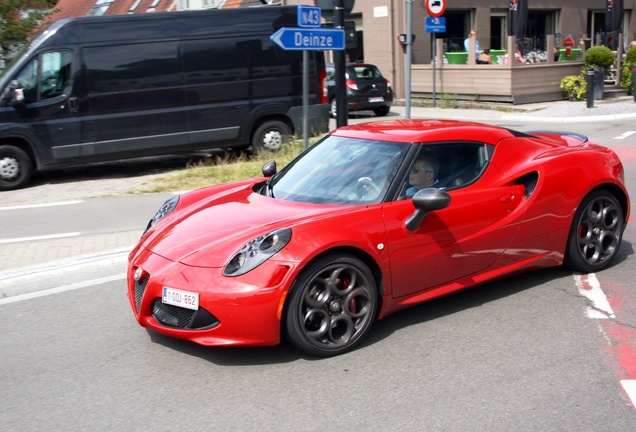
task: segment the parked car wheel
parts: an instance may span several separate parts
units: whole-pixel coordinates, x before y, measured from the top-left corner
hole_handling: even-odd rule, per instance
[[[317,260],[306,269],[292,287],[288,301],[284,329],[289,340],[294,346],[308,354],[323,357],[335,356],[350,350],[361,341],[370,328],[375,318],[378,305],[377,287],[372,273],[363,262],[351,256],[340,254],[331,254]]]
[[[572,269],[585,273],[596,272],[608,266],[613,260],[617,254],[621,244],[624,228],[624,214],[621,206],[613,194],[604,190],[599,190],[593,192],[584,199],[575,215],[569,236],[568,245],[565,256],[565,264]]]
[[[390,107],[388,106],[384,106],[376,108],[372,111],[378,116],[386,116],[390,111]]]
[[[289,142],[292,137],[292,132],[290,127],[284,122],[277,120],[270,120],[261,124],[254,133],[252,141],[252,149],[255,154],[262,150],[277,151],[285,142]]]
[[[32,175],[33,169],[32,162],[28,154],[23,150],[17,147],[9,145],[2,145],[0,148],[0,190],[11,190],[20,188],[27,184]]]

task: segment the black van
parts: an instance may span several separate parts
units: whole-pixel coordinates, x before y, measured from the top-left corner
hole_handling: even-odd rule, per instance
[[[111,160],[215,148],[262,148],[277,149],[286,138],[303,130],[302,52],[282,50],[270,41],[270,36],[280,28],[297,26],[297,7],[264,6],[253,8],[86,17],[59,20],[38,35],[0,79],[0,191],[24,187],[34,171]],[[323,94],[325,65],[323,52],[310,51],[308,124],[311,132],[327,131],[329,107]]]

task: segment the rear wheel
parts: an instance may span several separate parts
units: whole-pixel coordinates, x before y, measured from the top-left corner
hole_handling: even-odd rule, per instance
[[[252,142],[252,149],[255,154],[262,150],[277,151],[286,142],[292,141],[292,133],[290,127],[284,122],[277,120],[270,120],[261,124],[256,130],[253,135]]]
[[[570,230],[567,248],[565,256],[565,264],[573,270],[588,273],[599,271],[610,265],[617,255],[622,239],[624,228],[624,213],[618,201],[611,192],[600,190],[591,193],[584,199],[576,213]]]
[[[326,357],[338,355],[347,352],[359,343],[369,330],[375,318],[378,305],[377,287],[372,273],[363,262],[349,255],[331,254],[317,260],[308,267],[297,280],[291,290],[286,309],[284,328],[288,340],[300,350],[311,355]]]
[[[31,159],[25,151],[17,147],[9,145],[0,145],[0,190],[10,190],[17,189],[26,185],[32,176],[33,166]]]
[[[379,116],[386,116],[390,111],[390,107],[388,106],[382,106],[377,108],[376,108],[373,110],[376,115]]]

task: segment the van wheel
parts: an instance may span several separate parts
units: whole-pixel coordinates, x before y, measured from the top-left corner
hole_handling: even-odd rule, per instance
[[[0,148],[0,190],[4,191],[16,189],[20,188],[27,184],[32,175],[33,167],[31,159],[25,151],[17,147],[9,145],[2,145]]]
[[[290,127],[282,121],[275,120],[271,120],[263,123],[258,127],[254,133],[252,140],[252,151],[256,154],[262,150],[276,151],[280,149],[283,143],[291,141],[292,135]]]

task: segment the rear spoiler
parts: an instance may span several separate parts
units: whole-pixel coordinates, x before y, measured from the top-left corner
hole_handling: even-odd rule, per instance
[[[544,130],[536,130],[534,131],[530,131],[524,132],[530,135],[553,135],[566,136],[574,138],[578,140],[582,143],[588,142],[588,137],[584,135],[571,132],[558,131]]]

